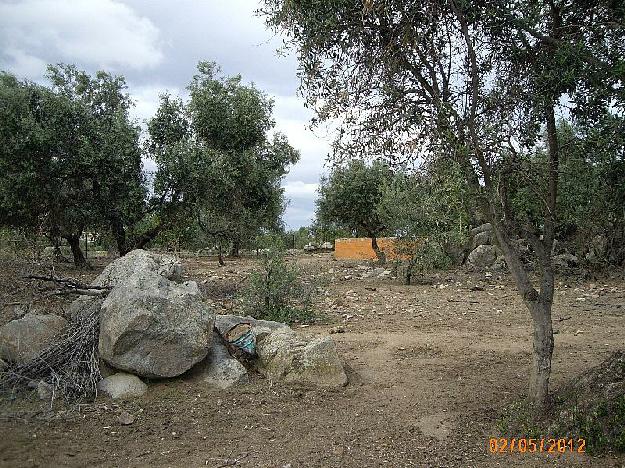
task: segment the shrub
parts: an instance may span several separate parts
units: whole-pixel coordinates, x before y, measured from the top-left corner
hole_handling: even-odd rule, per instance
[[[286,323],[310,321],[313,317],[311,299],[314,289],[313,285],[303,282],[300,277],[300,273],[296,266],[287,264],[283,252],[272,249],[262,255],[260,270],[251,273],[247,287],[243,290],[243,308],[246,313],[258,319],[272,320]]]

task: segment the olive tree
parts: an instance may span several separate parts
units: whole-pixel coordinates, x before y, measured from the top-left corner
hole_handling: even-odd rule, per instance
[[[461,167],[464,180],[472,187],[483,216],[492,223],[495,235],[533,323],[533,354],[528,395],[538,408],[547,406],[553,344],[551,310],[554,294],[554,273],[551,256],[555,233],[560,156],[562,149],[557,134],[556,119],[562,105],[566,103],[571,118],[590,121],[602,114],[623,112],[624,5],[605,1],[580,4],[576,2],[515,0],[478,3],[465,0],[427,0],[419,2],[362,0],[295,1],[265,0],[263,10],[269,25],[285,32],[299,55],[303,86],[310,105],[316,109],[320,121],[337,118],[341,129],[334,146],[336,158],[367,154],[374,158],[424,160],[443,157],[452,159]],[[534,184],[536,197],[541,199],[542,215],[538,225],[527,224],[509,201],[506,182],[525,175],[521,162],[544,142],[547,161],[543,177]],[[532,244],[539,268],[537,282],[532,281],[515,243],[515,236],[523,236]]]
[[[272,101],[253,85],[243,84],[240,76],[222,77],[216,63],[200,62],[197,73],[189,86],[190,98],[187,102],[164,95],[156,115],[148,124],[150,138],[147,144],[148,152],[158,165],[154,186],[153,205],[159,207],[151,234],[195,223],[203,235],[220,247],[230,245],[232,254],[237,255],[241,244],[252,240],[263,230],[278,229],[285,205],[281,181],[289,166],[299,160],[299,154],[281,134],[268,135],[275,125],[272,116]]]
[[[48,67],[49,87],[20,80],[6,73],[0,76],[0,166],[2,173],[0,180],[0,191],[3,200],[0,221],[2,225],[26,229],[46,235],[58,246],[58,238],[65,238],[70,245],[76,266],[85,266],[85,258],[80,246],[80,238],[85,229],[114,231],[117,224],[128,222],[141,210],[144,196],[138,128],[128,118],[128,109],[131,104],[123,79],[100,71],[93,77],[67,64]]]
[[[333,224],[353,232],[362,233],[371,238],[371,246],[380,262],[384,261],[384,253],[378,248],[377,237],[387,229],[387,223],[384,214],[379,208],[385,188],[391,181],[393,177],[393,173],[387,165],[377,161],[369,165],[358,159],[350,161],[343,165],[334,167],[328,177],[322,178],[320,186],[318,190],[319,196],[316,201],[317,208],[316,215],[318,222],[325,224]]]

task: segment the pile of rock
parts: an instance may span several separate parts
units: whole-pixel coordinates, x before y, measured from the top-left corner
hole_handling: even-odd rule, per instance
[[[178,376],[190,370],[190,375],[217,389],[222,389],[249,381],[249,371],[257,372],[268,379],[323,385],[345,385],[347,378],[333,342],[329,337],[309,340],[298,335],[284,324],[230,315],[216,316],[204,302],[197,284],[192,281],[183,282],[181,265],[172,257],[137,249],[107,266],[90,286],[111,288],[106,298],[83,296],[72,303],[69,312],[73,321],[78,321],[87,314],[98,311],[100,319],[98,347],[100,357],[109,375],[99,383],[98,389],[114,398],[127,398],[142,394],[148,388],[140,378],[168,378]],[[0,327],[0,359],[20,364],[35,359],[64,332],[68,322],[57,315],[29,315]],[[250,323],[258,355],[242,364],[230,354],[223,337],[228,330],[239,323]]]
[[[494,234],[490,223],[486,223],[475,228],[470,231],[469,253],[466,260],[466,264],[470,267],[477,270],[492,269],[504,269],[506,265],[502,252],[499,247],[494,244]]]

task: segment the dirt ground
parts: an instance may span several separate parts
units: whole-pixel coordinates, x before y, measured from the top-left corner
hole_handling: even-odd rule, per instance
[[[625,457],[592,458],[586,455],[490,454],[487,439],[497,434],[495,424],[504,407],[526,393],[531,345],[529,316],[516,294],[509,275],[444,271],[430,276],[431,284],[405,286],[393,278],[360,278],[364,268],[320,254],[296,258],[308,276],[324,285],[315,305],[323,320],[311,326],[293,326],[301,333],[323,336],[339,325],[346,331],[332,335],[348,370],[350,383],[342,389],[328,390],[274,383],[255,377],[249,385],[226,391],[212,391],[184,376],[172,380],[151,382],[147,395],[131,402],[114,403],[100,396],[93,404],[63,406],[60,402],[52,409],[33,394],[0,397],[0,466],[210,466],[331,467],[374,466],[625,466]],[[583,280],[572,277],[559,279],[553,316],[556,336],[552,383],[553,389],[607,357],[612,352],[622,348],[625,337],[625,281],[622,272]],[[201,283],[219,312],[236,311],[236,304],[228,297],[254,266],[254,259],[231,260],[221,269],[213,259],[186,259],[187,275]],[[0,272],[1,324],[19,314],[14,303],[30,298],[32,286],[18,278],[26,267],[18,262],[4,260]],[[102,260],[93,271],[78,273],[67,266],[58,273],[90,279],[104,266]],[[45,300],[34,307],[53,309],[68,303],[55,298]],[[117,417],[124,410],[136,417],[131,425],[121,425]],[[45,294],[45,285],[40,285],[37,294]]]

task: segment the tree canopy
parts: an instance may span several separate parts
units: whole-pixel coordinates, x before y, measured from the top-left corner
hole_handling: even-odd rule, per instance
[[[316,217],[321,224],[333,224],[340,228],[364,235],[372,239],[372,246],[377,256],[381,259],[381,253],[378,247],[376,239],[388,228],[388,221],[385,216],[386,212],[379,209],[385,187],[390,184],[393,177],[393,172],[386,164],[376,161],[369,165],[361,160],[355,159],[343,165],[334,167],[327,178],[322,178],[318,192]]]
[[[20,80],[4,72],[0,78],[1,145],[0,166],[3,171],[0,187],[3,202],[0,223],[6,226],[26,228],[47,235],[55,242],[61,236],[70,243],[76,264],[85,264],[79,245],[80,234],[88,227],[93,229],[108,227],[117,219],[131,218],[140,210],[144,194],[141,169],[141,152],[138,145],[139,129],[130,122],[127,111],[130,104],[123,78],[100,72],[93,78],[69,65],[49,66],[48,77],[52,84],[51,88]]]
[[[271,117],[273,102],[253,85],[244,85],[240,76],[222,77],[215,63],[199,62],[198,73],[189,85],[190,99],[186,104],[167,95],[162,96],[158,112],[148,125],[150,137],[147,146],[158,167],[155,179],[154,202],[168,207],[169,226],[180,228],[194,222],[204,236],[221,247],[231,245],[236,255],[242,242],[253,240],[261,229],[274,229],[278,227],[285,203],[280,183],[289,166],[299,160],[299,154],[281,133],[269,134],[275,124]]]

